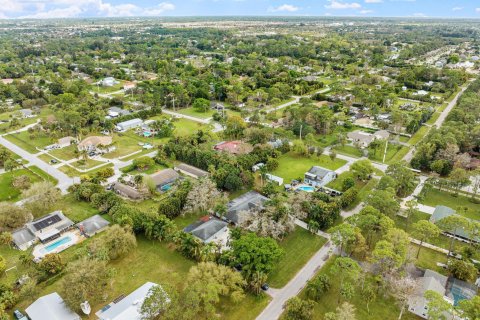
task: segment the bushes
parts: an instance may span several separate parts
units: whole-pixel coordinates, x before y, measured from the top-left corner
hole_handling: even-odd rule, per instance
[[[339,199],[338,202],[340,206],[342,209],[346,208],[350,205],[356,201],[358,194],[358,189],[354,188],[350,188],[346,191],[345,191]]]
[[[188,194],[191,189],[191,184],[187,181],[186,181],[179,185],[177,190],[173,194],[168,197],[165,197],[160,203],[158,213],[164,215],[171,219],[172,219],[180,215],[186,203]]]

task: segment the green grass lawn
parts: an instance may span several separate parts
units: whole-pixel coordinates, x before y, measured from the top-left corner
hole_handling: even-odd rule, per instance
[[[64,165],[58,168],[61,171],[70,177],[77,177],[85,174],[88,175],[93,175],[100,170],[101,170],[107,167],[113,167],[113,163],[106,163],[106,164],[102,166],[99,168],[85,172],[81,172],[72,167],[68,166],[69,165]]]
[[[192,107],[188,107],[190,108],[181,109],[177,111],[178,113],[194,117],[204,119],[210,118],[215,112],[215,111],[211,109],[207,109],[205,112],[201,112],[196,110]]]
[[[406,147],[401,145],[389,143],[387,147],[387,150],[385,158],[385,163],[392,163],[394,158],[396,158],[397,153],[400,153],[400,159],[407,153],[409,149]],[[378,148],[377,149],[375,153],[372,149],[369,149],[369,153],[368,158],[371,160],[383,163],[383,159],[385,150],[385,143]]]
[[[199,130],[208,130],[208,126],[191,120],[185,119],[182,118],[175,121],[174,124],[175,126],[174,135],[179,136],[185,136],[190,135],[195,133]]]
[[[414,263],[418,267],[424,269],[430,269],[446,275],[446,270],[438,266],[437,267],[437,262],[441,263],[446,264],[447,260],[447,255],[431,249],[423,247],[420,252],[418,259],[416,257],[418,250],[419,245],[411,244],[409,248],[409,257]]]
[[[90,90],[95,93],[105,94],[115,92],[120,90],[123,89],[123,83],[124,81],[115,79],[121,83],[108,87],[109,86],[103,86],[91,85],[91,86]]]
[[[419,202],[426,205],[434,207],[438,205],[443,205],[451,208],[458,211],[457,213],[471,219],[480,220],[480,205],[474,203],[470,201],[470,198],[461,195],[455,196],[453,193],[445,191],[441,191],[437,189],[431,188]],[[459,207],[467,209],[466,212],[462,210],[457,210]]]
[[[19,169],[11,172],[6,172],[0,175],[0,201],[10,201],[14,202],[19,200],[21,196],[21,190],[17,189],[12,186],[12,181],[15,179],[13,178],[25,175],[29,177],[32,183],[38,182],[43,179],[30,171],[26,169]]]
[[[366,304],[362,296],[360,288],[356,287],[354,296],[348,301],[356,307],[356,320],[376,320],[397,319],[399,314],[399,310],[394,298],[388,296],[386,297],[382,294],[378,294],[375,300],[369,304],[370,313],[369,311],[368,313]],[[314,312],[312,320],[323,320],[326,312],[334,312],[339,304],[338,302],[338,295],[340,282],[336,276],[330,272],[335,260],[335,257],[331,258],[317,274],[325,274],[329,276],[331,280],[331,287],[314,306]],[[420,319],[408,312],[404,312],[403,320],[415,320]],[[307,299],[305,289],[300,292],[299,297],[303,299]],[[340,305],[344,301],[340,300]]]
[[[40,154],[42,155],[38,156],[39,159],[47,163],[51,163],[49,162],[54,159],[53,157],[47,154]]]
[[[37,134],[33,139],[28,131],[21,131],[23,132],[6,135],[5,138],[28,152],[34,154],[40,152],[35,148],[37,147],[42,149],[43,148],[54,143],[57,141],[50,136],[45,134]]]
[[[289,183],[293,179],[299,179],[303,180],[304,174],[313,166],[318,166],[326,168],[331,170],[335,170],[346,164],[346,161],[339,159],[332,160],[326,155],[306,157],[292,152],[283,155],[278,158],[279,164],[278,168],[271,173],[278,176],[284,178],[285,183]]]
[[[57,179],[54,178],[36,166],[29,166],[28,169],[36,175],[44,180],[52,182],[52,183],[56,184],[58,183]]]
[[[345,210],[350,210],[354,208],[361,203],[376,186],[378,182],[378,180],[372,178],[372,179],[365,182],[357,182],[357,188],[359,188],[359,191],[356,200],[349,205]]]
[[[409,152],[410,148],[409,148],[405,146],[401,146],[398,150],[390,159],[386,161],[386,163],[391,164],[401,161],[405,155]]]
[[[86,170],[90,169],[99,165],[105,164],[105,162],[92,159],[89,158],[85,160],[82,159],[72,163],[70,164],[77,168],[82,170]]]
[[[419,129],[412,137],[409,141],[408,143],[413,146],[420,142],[427,133],[428,133],[429,129],[429,128],[425,126],[421,126]]]
[[[60,149],[56,149],[49,152],[53,156],[63,160],[68,160],[76,158],[78,158],[79,155],[74,151],[78,150],[76,145],[72,145]]]
[[[341,146],[339,145],[340,146],[335,146],[334,149],[337,153],[355,157],[362,157],[363,155],[362,151],[354,146],[348,145]]]
[[[307,230],[297,226],[294,231],[279,243],[285,252],[284,256],[280,260],[276,265],[276,267],[270,274],[268,280],[271,287],[276,288],[280,288],[286,285],[319,249],[325,244],[327,240],[321,236],[314,235]]]

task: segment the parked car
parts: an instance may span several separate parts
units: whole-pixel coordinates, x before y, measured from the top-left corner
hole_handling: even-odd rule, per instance
[[[261,288],[263,291],[267,291],[269,289],[269,285],[266,283],[264,283],[261,287]]]
[[[15,310],[14,313],[14,315],[15,319],[20,320],[28,320],[28,318],[22,314],[19,310]]]
[[[59,162],[55,159],[51,159],[50,162],[52,164],[56,164]]]

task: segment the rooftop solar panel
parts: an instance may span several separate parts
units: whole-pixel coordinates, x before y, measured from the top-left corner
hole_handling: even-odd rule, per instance
[[[36,230],[41,230],[54,224],[62,220],[58,215],[54,215],[47,218],[34,223],[33,226],[34,226]]]

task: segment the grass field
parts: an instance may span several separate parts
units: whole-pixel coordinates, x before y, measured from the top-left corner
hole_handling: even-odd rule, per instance
[[[446,275],[446,270],[438,266],[437,267],[437,262],[441,263],[446,264],[447,260],[447,255],[431,249],[423,247],[420,252],[418,259],[416,257],[418,250],[419,245],[411,244],[409,248],[409,256],[416,266],[423,269],[430,269]]]
[[[268,280],[271,287],[276,288],[280,288],[286,285],[295,275],[321,247],[325,244],[327,240],[321,236],[314,235],[307,230],[297,226],[294,232],[290,234],[279,243],[285,252],[285,254],[277,264],[276,268],[270,273]]]
[[[408,152],[408,148],[404,146],[397,144],[397,145],[390,143],[388,145],[386,154],[385,159],[385,163],[392,163],[392,159],[399,153],[404,155]],[[372,149],[369,149],[369,153],[368,158],[371,160],[383,163],[383,160],[385,148],[385,143],[384,143],[376,150],[375,154]]]
[[[199,130],[208,130],[208,126],[191,120],[185,119],[181,118],[183,119],[179,119],[174,122],[175,128],[174,135],[179,136],[183,136],[190,135],[195,133]]]
[[[175,112],[182,114],[198,118],[205,119],[212,117],[212,116],[215,112],[215,111],[211,109],[207,109],[206,112],[201,112],[197,111],[192,107],[188,107],[190,108],[181,109]]]
[[[369,304],[370,313],[368,312],[366,304],[359,288],[357,286],[354,296],[348,301],[356,307],[356,320],[375,320],[398,319],[399,311],[394,299],[390,297],[385,297],[382,293],[378,294],[375,300]],[[332,274],[331,269],[335,260],[333,256],[317,274],[325,274],[329,276],[331,280],[331,287],[329,291],[323,294],[322,298],[314,305],[314,314],[311,320],[323,320],[326,312],[334,312],[338,305],[339,287],[340,282],[335,274]],[[415,320],[420,319],[410,313],[406,312],[402,318],[404,320]],[[307,298],[305,290],[302,290],[298,297],[305,299]],[[340,300],[340,304],[344,301]]]
[[[451,208],[458,211],[457,213],[471,219],[480,220],[480,205],[475,203],[471,202],[469,198],[465,196],[460,195],[456,196],[452,193],[431,188],[419,202],[426,205],[435,207],[437,205],[443,205]],[[466,208],[466,211],[462,210],[458,210],[459,207]]]
[[[85,174],[88,175],[93,175],[100,170],[101,170],[107,167],[113,167],[113,163],[107,163],[99,168],[89,171],[85,172],[81,172],[67,165],[64,165],[58,168],[61,171],[70,177],[77,177]]]
[[[406,147],[407,146],[403,146],[386,162],[390,164],[398,162],[402,160],[405,155],[409,152],[410,148]]]
[[[331,170],[335,170],[339,168],[344,165],[346,161],[339,159],[332,160],[326,155],[307,157],[291,152],[281,156],[278,160],[279,164],[278,168],[271,173],[278,176],[284,178],[285,183],[289,183],[293,179],[299,179],[303,180],[304,174],[313,166],[320,166]]]
[[[82,159],[72,163],[70,164],[72,165],[79,169],[83,170],[87,170],[99,165],[105,164],[105,162],[100,161],[88,158],[89,159],[84,160]]]
[[[420,142],[427,133],[428,133],[429,129],[429,128],[425,126],[421,126],[419,129],[412,137],[408,142],[409,144],[413,146]]]
[[[14,202],[19,200],[21,196],[21,190],[17,189],[12,186],[12,182],[16,176],[17,177],[24,175],[29,177],[32,183],[38,182],[42,180],[39,176],[26,169],[20,169],[10,172],[6,172],[0,175],[0,201],[10,201]]]
[[[64,160],[68,160],[76,158],[79,156],[75,151],[77,150],[77,146],[75,145],[70,145],[70,146],[59,149],[56,149],[49,152],[52,155],[60,159]]]
[[[334,149],[337,153],[355,157],[362,157],[363,155],[362,151],[355,147],[350,145],[346,145],[342,146],[335,146]]]
[[[43,148],[56,142],[49,136],[45,134],[39,134],[37,133],[35,138],[32,138],[28,131],[23,131],[19,133],[10,134],[3,137],[23,149],[30,153],[34,154],[39,152],[35,147]]]

